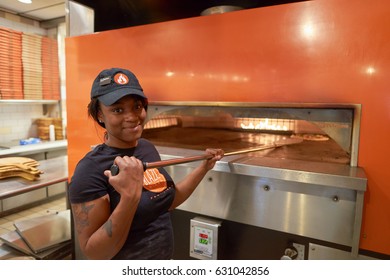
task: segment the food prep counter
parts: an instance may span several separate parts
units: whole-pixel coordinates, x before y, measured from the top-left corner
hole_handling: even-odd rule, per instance
[[[34,181],[30,181],[19,177],[14,177],[0,180],[0,217],[5,215],[13,211],[17,208],[54,197],[66,194],[66,186],[68,178],[68,160],[67,156],[61,156],[50,159],[39,161],[39,165],[37,168],[43,172],[38,180]]]

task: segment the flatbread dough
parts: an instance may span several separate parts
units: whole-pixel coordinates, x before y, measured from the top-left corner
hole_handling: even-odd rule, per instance
[[[311,141],[328,141],[329,139],[329,137],[325,135],[321,134],[295,134],[290,137],[292,138],[296,138]]]

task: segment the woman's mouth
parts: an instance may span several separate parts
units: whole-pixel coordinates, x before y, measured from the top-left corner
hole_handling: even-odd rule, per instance
[[[141,128],[141,124],[139,123],[140,124],[125,126],[124,125],[123,130],[126,130],[135,131]]]

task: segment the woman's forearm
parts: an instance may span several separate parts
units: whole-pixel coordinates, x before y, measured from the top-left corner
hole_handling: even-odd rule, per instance
[[[113,212],[100,228],[97,229],[90,237],[82,248],[83,253],[90,259],[110,259],[116,255],[123,246],[127,238],[138,203],[131,202],[124,199],[121,200]]]

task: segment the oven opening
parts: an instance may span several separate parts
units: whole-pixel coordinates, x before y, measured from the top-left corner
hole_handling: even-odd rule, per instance
[[[155,105],[150,106],[148,114],[149,118],[145,126],[143,137],[151,141],[157,146],[204,151],[207,148],[221,148],[227,153],[247,149],[251,149],[274,143],[289,138],[298,138],[304,140],[297,144],[250,153],[245,156],[256,157],[266,157],[273,158],[336,163],[348,165],[351,161],[353,117],[354,113],[351,108],[291,107],[247,107],[243,105],[213,106],[213,104],[190,106]]]

